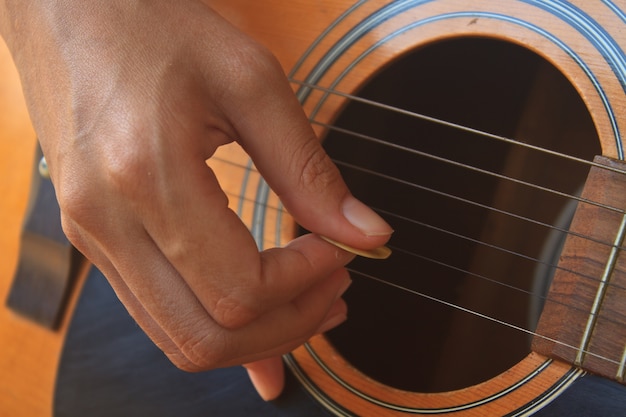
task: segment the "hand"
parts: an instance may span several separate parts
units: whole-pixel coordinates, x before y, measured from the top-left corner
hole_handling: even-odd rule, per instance
[[[21,0],[6,0],[0,17],[1,29],[20,71],[31,116],[47,160],[60,204],[64,229],[70,241],[101,269],[132,316],[175,365],[190,372],[244,363],[261,396],[274,399],[282,388],[282,365],[278,356],[301,344],[313,334],[335,326],[346,319],[346,306],[340,297],[351,281],[343,266],[353,257],[313,235],[302,236],[283,248],[259,252],[247,228],[228,207],[226,197],[206,162],[219,146],[236,140],[246,151],[295,219],[309,230],[359,248],[370,249],[385,243],[391,232],[388,225],[350,194],[336,168],[321,148],[275,58],[199,1],[55,1],[39,8]]]

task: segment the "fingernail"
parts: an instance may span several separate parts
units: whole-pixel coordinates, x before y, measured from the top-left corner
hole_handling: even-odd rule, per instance
[[[336,315],[332,316],[321,325],[318,329],[316,333],[320,334],[328,331],[336,327],[341,324],[347,320],[347,316],[344,312]]]
[[[337,293],[335,300],[336,300],[342,297],[344,293],[345,293],[352,283],[352,279],[348,278],[342,284]]]
[[[347,320],[346,307],[345,302],[340,299],[350,286],[352,284],[352,280],[348,277],[342,284],[339,288],[336,294],[335,302],[328,313],[328,318],[319,327],[316,333],[323,333],[339,325]]]
[[[349,197],[344,201],[342,209],[345,217],[351,224],[362,231],[367,236],[385,236],[393,233],[393,229],[377,214],[371,209],[360,201],[353,197]]]

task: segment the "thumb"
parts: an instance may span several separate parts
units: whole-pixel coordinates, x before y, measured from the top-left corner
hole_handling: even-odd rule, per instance
[[[259,89],[268,89],[263,93],[258,92],[250,97],[263,97],[257,100],[249,100],[237,107],[237,118],[232,118],[239,136],[239,142],[250,156],[261,173],[297,222],[310,231],[321,234],[348,245],[363,249],[372,249],[385,243],[393,231],[389,225],[372,210],[352,196],[338,170],[324,150],[280,68],[265,74]]]

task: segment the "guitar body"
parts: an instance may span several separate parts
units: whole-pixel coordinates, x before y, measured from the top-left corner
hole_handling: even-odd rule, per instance
[[[288,389],[279,401],[269,404],[260,401],[240,368],[188,375],[171,366],[133,323],[96,268],[77,280],[58,330],[46,330],[5,308],[0,310],[0,415],[22,416],[137,415],[415,415],[449,414],[457,416],[559,415],[626,416],[626,389],[614,380],[623,380],[626,337],[620,329],[626,318],[626,263],[620,255],[623,242],[607,236],[615,250],[611,269],[605,268],[612,319],[594,333],[607,339],[612,350],[573,359],[544,341],[558,342],[560,316],[552,304],[551,280],[559,290],[559,306],[569,307],[568,298],[577,300],[576,312],[586,309],[586,300],[561,289],[561,271],[579,267],[561,262],[588,256],[574,250],[567,232],[584,233],[576,207],[582,201],[599,199],[596,189],[611,189],[603,204],[626,210],[622,188],[626,99],[626,4],[622,1],[585,2],[517,0],[495,1],[411,0],[290,1],[210,0],[210,4],[232,22],[274,52],[283,65],[307,114],[356,195],[377,209],[394,226],[394,255],[387,264],[359,261],[352,267],[356,281],[348,294],[351,320],[329,335],[317,337],[285,358],[290,370]],[[0,203],[4,231],[1,235],[0,296],[6,299],[18,259],[20,226],[26,209],[35,138],[19,95],[19,82],[4,51],[3,98],[2,147],[3,198]],[[241,150],[228,144],[209,161],[236,210],[262,247],[280,246],[298,234],[298,229]],[[430,126],[431,120],[414,122],[411,111],[477,130],[458,133]],[[596,164],[616,166],[616,178],[593,174],[580,160],[590,160],[599,155],[612,161]],[[393,143],[394,150],[381,150],[372,144],[381,139]],[[522,149],[501,139],[510,137],[531,146]],[[604,324],[603,308],[589,314]],[[593,338],[581,352],[603,343]],[[601,224],[590,229],[612,230],[612,224]],[[598,366],[594,358],[609,359]]]

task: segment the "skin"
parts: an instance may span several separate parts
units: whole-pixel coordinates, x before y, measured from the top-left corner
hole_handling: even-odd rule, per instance
[[[126,308],[146,333],[180,369],[194,372],[244,363],[260,395],[267,400],[278,397],[284,384],[281,356],[317,333],[328,330],[346,320],[347,308],[341,297],[351,281],[344,267],[354,256],[318,238],[317,233],[360,249],[371,249],[386,243],[392,231],[384,221],[351,195],[337,170],[319,144],[277,61],[269,52],[231,26],[204,3],[194,0],[92,0],[0,0],[0,29],[20,73],[32,121],[45,154],[61,208],[63,228],[71,242],[102,270]],[[234,141],[242,146],[295,219],[314,234],[298,238],[284,247],[259,252],[245,225],[227,206],[227,199],[206,162],[219,146]]]

